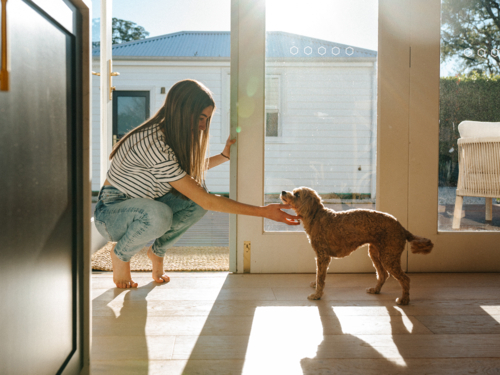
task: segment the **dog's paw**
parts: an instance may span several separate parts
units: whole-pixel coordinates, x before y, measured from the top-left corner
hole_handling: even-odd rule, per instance
[[[310,287],[315,288],[316,288],[316,281],[314,281],[310,283]]]
[[[379,294],[380,292],[380,290],[378,290],[375,288],[367,288],[366,291],[367,293],[372,294]]]
[[[396,303],[399,305],[408,305],[409,303],[409,299],[408,297],[406,298],[398,298],[396,299]]]
[[[309,300],[319,300],[321,298],[322,294],[314,293],[312,295],[311,293],[308,297]]]

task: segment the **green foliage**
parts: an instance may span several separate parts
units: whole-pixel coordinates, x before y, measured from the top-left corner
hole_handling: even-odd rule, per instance
[[[112,44],[117,44],[130,41],[143,39],[149,36],[149,32],[144,29],[144,27],[140,26],[133,22],[115,18],[113,16],[112,21]]]
[[[119,44],[125,42],[136,40],[140,40],[145,38],[149,36],[149,32],[146,31],[144,27],[140,26],[133,22],[120,19],[116,18],[112,18],[112,44]],[[95,17],[92,21],[92,32],[95,36],[100,34],[100,19]],[[100,46],[100,41],[92,41],[92,47],[96,48]]]
[[[450,77],[440,78],[440,119],[439,123],[440,133],[439,153],[440,171],[440,186],[456,186],[458,171],[457,167],[458,159],[458,151],[457,140],[460,136],[458,130],[458,125],[465,120],[477,121],[500,122],[500,75],[489,76],[475,72],[467,76]]]
[[[480,73],[500,74],[500,57],[499,53],[500,47],[499,43],[500,37],[500,0],[442,0],[441,57],[442,62],[449,60],[457,60],[462,64],[462,72],[474,70]],[[468,49],[469,54],[464,53]]]

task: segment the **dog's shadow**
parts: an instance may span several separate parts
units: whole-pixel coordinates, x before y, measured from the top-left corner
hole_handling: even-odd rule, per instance
[[[342,332],[342,325],[340,320],[336,314],[333,305],[327,301],[319,300],[317,303],[323,330],[323,340],[318,346],[315,358],[303,358],[300,362],[302,370],[304,375],[377,373],[404,373],[407,368],[403,357],[398,358],[390,357],[386,357],[387,353],[383,353],[379,351],[369,343],[356,335]],[[390,314],[391,332],[395,331],[394,327],[403,323],[403,314],[394,315]],[[391,353],[399,352],[395,342],[393,340],[392,344]],[[390,339],[390,335],[385,335]],[[388,347],[391,347],[389,342]]]

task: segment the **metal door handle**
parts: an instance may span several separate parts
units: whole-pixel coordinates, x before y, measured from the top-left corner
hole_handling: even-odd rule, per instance
[[[109,78],[108,76],[109,82],[109,100],[112,100],[112,94],[115,89],[116,91],[116,87],[112,86],[112,77],[114,76],[118,76],[121,74],[117,72],[112,72],[112,59],[108,60],[108,64]]]
[[[92,75],[100,76],[100,74],[101,73],[97,72],[92,71]]]
[[[2,15],[1,20],[2,25],[1,34],[1,41],[2,45],[1,50],[1,58],[0,81],[0,91],[9,91],[9,81],[8,60],[7,56],[8,51],[7,38],[7,0],[1,0]]]

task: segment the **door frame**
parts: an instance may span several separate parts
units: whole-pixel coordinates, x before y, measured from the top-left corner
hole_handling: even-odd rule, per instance
[[[231,189],[236,186],[235,198],[241,202],[260,206],[264,204],[265,91],[265,0],[233,0],[231,43],[231,80],[235,83],[231,87],[231,133],[238,136],[237,149],[238,159],[230,165],[236,176],[232,177]],[[231,255],[236,254],[236,263],[235,272],[272,273],[315,273],[314,253],[311,248],[306,235],[302,232],[264,232],[263,218],[240,216],[235,219],[235,228],[231,228],[230,235],[235,240],[230,242]],[[405,226],[407,215],[407,178],[394,175],[392,168],[397,160],[396,168],[404,175],[407,171],[407,155],[403,160],[394,158],[394,154],[404,149],[404,145],[395,148],[391,143],[396,138],[407,137],[405,113],[409,104],[401,111],[393,111],[394,97],[407,101],[408,92],[404,85],[396,93],[389,83],[398,79],[393,70],[394,61],[389,58],[381,61],[379,56],[379,81],[384,74],[388,76],[389,86],[378,85],[379,96],[384,98],[383,103],[379,98],[378,105],[379,121],[377,150],[383,150],[381,159],[383,163],[391,162],[390,167],[381,168],[378,161],[378,177],[382,174],[385,179],[383,184],[377,183],[377,207],[402,218]],[[332,262],[329,272],[373,272],[374,270],[366,251],[356,251],[348,258]],[[384,18],[379,16],[379,50],[382,37],[392,35],[394,28],[403,25],[402,19],[390,17]],[[388,8],[394,15],[400,7],[397,1],[380,0],[380,9]],[[254,94],[250,97],[246,89],[248,82],[256,83],[255,78],[258,77],[258,85]],[[381,199],[381,195],[391,197],[397,196],[397,200]],[[405,75],[408,82],[408,69],[403,69],[399,74]],[[404,54],[405,63],[408,64],[408,54],[407,49]],[[249,116],[246,109],[249,105],[253,110]],[[235,50],[234,46],[239,44],[246,47]],[[383,48],[395,48],[388,42]],[[233,100],[239,104],[233,106]],[[251,176],[251,185],[247,176]],[[379,140],[384,134],[384,141]],[[406,261],[402,266],[406,269]]]
[[[403,270],[414,272],[491,272],[500,270],[500,252],[494,250],[500,242],[500,233],[438,232],[438,171],[440,28],[440,0],[379,0],[378,98],[377,151],[377,209],[392,214],[411,232],[431,239],[435,245],[434,251],[425,257],[408,253],[408,245],[402,255]],[[231,136],[237,136],[238,141],[233,147],[231,162],[231,197],[241,202],[260,206],[264,204],[264,130],[265,118],[264,91],[265,69],[265,0],[232,0],[231,65]],[[230,223],[230,253],[232,258],[230,270],[234,272],[277,273],[315,272],[312,251],[304,233],[263,232],[263,218],[232,215]],[[364,250],[354,252],[350,257],[332,262],[329,272],[375,272]],[[246,91],[247,83],[256,78],[258,85],[256,92],[250,97]],[[246,110],[249,105],[253,110],[250,115]]]
[[[408,147],[409,163],[408,217],[410,231],[430,238],[435,245],[434,251],[428,256],[424,257],[410,253],[408,259],[409,271],[414,272],[500,272],[500,232],[480,232],[438,231],[438,176],[439,122],[440,31],[441,5],[440,0],[421,0],[410,2],[407,12],[412,16],[407,26],[410,38],[412,65],[410,75],[409,149]]]
[[[80,13],[80,30],[81,36],[76,44],[76,52],[79,59],[79,70],[77,74],[77,80],[79,84],[80,95],[79,99],[81,108],[78,113],[81,125],[81,139],[78,143],[82,159],[82,163],[77,170],[78,176],[77,187],[82,198],[81,202],[78,202],[80,216],[76,222],[80,229],[80,240],[83,248],[81,258],[77,260],[77,264],[79,276],[76,287],[79,291],[78,311],[77,315],[80,322],[78,329],[78,344],[82,347],[79,366],[81,375],[91,374],[90,362],[91,358],[92,307],[91,290],[91,205],[92,183],[91,179],[92,157],[91,151],[92,127],[92,107],[91,103],[92,91],[92,0],[70,0]]]
[[[82,159],[82,163],[77,170],[79,177],[77,183],[77,188],[82,199],[78,204],[80,216],[76,222],[80,230],[80,239],[82,248],[81,258],[76,261],[79,275],[76,286],[79,291],[78,314],[79,325],[77,329],[78,344],[82,347],[79,366],[81,375],[92,373],[90,368],[92,320],[91,279],[91,205],[92,183],[91,179],[92,157],[91,152],[92,108],[91,104],[92,72],[92,0],[70,0],[80,13],[80,37],[76,44],[76,52],[79,59],[79,70],[77,74],[78,88],[80,92],[79,100],[81,106],[79,112],[81,127],[81,139],[78,143]]]

